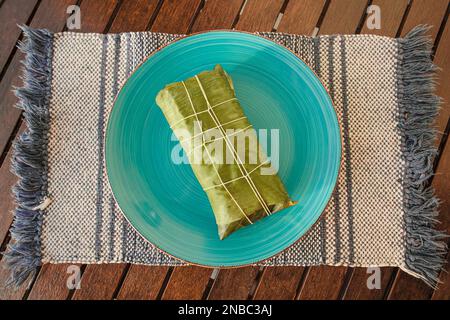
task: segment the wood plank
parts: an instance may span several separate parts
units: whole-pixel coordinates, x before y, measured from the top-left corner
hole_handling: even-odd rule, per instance
[[[241,267],[243,268],[221,269],[213,285],[209,294],[208,299],[213,300],[229,300],[234,299],[243,300],[247,299],[252,288],[258,273],[259,267]]]
[[[422,24],[426,24],[432,26],[430,30],[430,35],[434,40],[436,37],[448,7],[448,0],[414,0],[409,11],[408,15],[402,30],[401,35],[404,36],[416,26]]]
[[[395,37],[401,25],[402,19],[406,11],[408,4],[409,0],[398,0],[394,1],[390,0],[374,0],[370,5],[375,5],[380,7],[381,19],[381,29],[369,29],[366,22],[365,22],[361,31],[362,34],[371,34],[385,36]]]
[[[159,0],[128,0],[123,2],[110,28],[109,33],[132,32],[145,31],[151,18],[156,11]]]
[[[437,197],[441,200],[440,210],[441,214],[440,217],[441,223],[438,227],[442,230],[446,230],[447,234],[450,234],[450,160],[450,139],[448,139],[444,150],[441,156],[439,164],[436,171],[436,175],[433,180],[433,187],[435,188]],[[444,270],[440,274],[440,279],[442,283],[438,285],[438,289],[433,292],[432,299],[441,299],[450,300],[450,277],[449,273],[450,259],[450,252],[447,256],[447,262],[445,267],[444,265]],[[443,68],[448,72],[449,65],[448,64]],[[448,101],[444,107],[449,108]],[[450,51],[447,51],[446,55],[450,55]],[[446,41],[450,41],[447,37]],[[448,239],[446,244],[449,244]]]
[[[297,1],[290,1],[287,6],[277,31],[282,32],[293,33],[297,34],[310,35],[312,34],[319,21],[320,16],[323,10],[327,0],[299,0]]]
[[[0,127],[0,155],[4,152],[7,145],[21,114],[20,110],[13,107],[17,100],[10,88],[14,86],[18,87],[22,86],[22,81],[19,76],[22,74],[21,69],[21,61],[24,55],[17,49],[0,83],[0,123],[2,124]],[[51,31],[57,32],[62,30],[65,24],[67,16],[66,11],[67,6],[76,3],[76,0],[42,0],[30,24],[34,28],[46,28]]]
[[[106,15],[95,23],[95,13],[99,10],[105,10],[111,15],[118,4],[117,0],[101,1],[92,0],[88,2],[82,2],[81,12],[86,12],[83,19],[91,21],[85,28],[83,32],[111,32],[125,32],[129,30],[140,31],[145,31],[157,7],[158,2],[156,0],[149,3],[148,7],[153,8],[153,12],[147,8],[147,2],[142,0],[136,1],[127,1],[122,3],[108,30],[108,23],[112,17]],[[111,264],[110,267],[99,267],[99,265],[91,264],[86,266],[85,271],[82,277],[82,291],[77,290],[73,297],[75,299],[82,297],[82,299],[89,297],[89,299],[111,299],[113,294],[117,288],[112,285],[120,286],[121,280],[128,267],[126,264]],[[93,288],[97,288],[99,283],[109,285],[110,292],[107,294],[103,288],[97,296]],[[37,281],[47,282],[52,280],[47,278],[39,279],[38,277]],[[101,9],[97,6],[106,6],[109,8]],[[138,10],[146,6],[145,10]],[[63,272],[63,266],[59,272]],[[85,16],[90,13],[89,17]],[[107,270],[107,272],[102,271]]]
[[[387,0],[375,0],[371,3],[380,7],[381,15],[381,29],[368,29],[366,21],[363,26],[361,33],[395,37],[399,29],[408,5],[408,0],[399,0],[395,1]],[[369,289],[366,284],[368,276],[366,268],[355,268],[348,284],[343,299],[382,299],[389,284],[393,273],[397,269],[393,268],[383,268],[381,274],[382,278],[380,289]]]
[[[298,297],[300,299],[337,299],[344,284],[347,271],[346,267],[317,266],[309,268],[302,288]],[[352,34],[356,32],[361,19],[365,13],[367,4],[367,0],[332,0],[326,12],[319,30],[319,34]]]
[[[99,1],[93,0],[84,0],[79,7],[82,14],[81,31],[86,32],[104,32],[108,24],[111,15],[119,1],[115,0]],[[60,282],[60,290],[54,293],[55,298],[62,298],[66,293],[63,288],[65,285],[67,277],[67,265],[63,264],[58,264],[51,266],[51,272],[40,273],[35,281],[36,292],[33,288],[30,294],[31,298],[35,299],[39,299],[45,288],[50,288],[56,280]],[[66,10],[67,6],[61,7],[55,3],[48,3],[49,9],[62,11],[64,13],[63,18],[64,24],[66,17],[67,19]],[[81,280],[88,286],[90,286],[90,277]],[[46,28],[45,20],[43,21],[40,27]],[[91,271],[87,269],[87,274],[90,275]],[[51,16],[46,18],[51,22]],[[91,292],[85,289],[83,292]],[[101,283],[102,279],[99,279],[99,283]],[[64,25],[59,26],[62,29]],[[45,272],[47,269],[42,268]]]
[[[446,300],[446,301],[450,300],[450,274],[447,272],[441,272],[440,280],[443,282],[437,286],[439,287],[434,291],[432,296],[432,300]],[[450,270],[450,251],[447,256],[447,262],[445,266],[444,265],[444,270]]]
[[[433,187],[435,188],[437,197],[441,200],[440,211],[440,218],[441,223],[438,227],[450,234],[450,145],[450,140],[446,135],[447,142],[441,154],[440,160],[436,169],[436,174],[433,180]],[[444,100],[439,118],[443,123],[446,119],[450,129],[450,94],[448,90],[450,84],[450,80],[447,74],[450,68],[450,25],[447,20],[447,23],[441,37],[434,60],[437,65],[442,68],[440,75],[439,84],[437,92]],[[447,263],[440,275],[440,279],[442,283],[438,285],[438,289],[433,292],[432,299],[437,300],[439,299],[450,300],[450,276],[448,272],[450,264],[450,252],[447,256]],[[438,121],[438,125],[443,126]],[[448,239],[446,244],[449,244]]]
[[[126,267],[126,264],[120,263],[122,264],[101,264],[89,265],[85,270],[81,278],[81,288],[76,290],[72,298],[74,300],[109,300],[113,298],[115,291],[119,284]]]
[[[367,273],[367,268],[354,268],[351,279],[345,292],[342,299],[349,300],[378,300],[383,299],[386,289],[388,286],[395,268],[391,267],[387,267],[385,268],[380,268],[381,274],[380,289],[374,288],[370,290],[367,286],[367,279],[369,278],[370,274]]]
[[[271,31],[282,8],[284,1],[282,0],[269,0],[265,1],[253,0],[248,0],[245,5],[242,13],[235,28],[235,29],[239,30],[250,31]]]
[[[144,266],[142,265],[131,265],[131,266],[121,287],[117,297],[118,300],[135,300],[156,299],[168,271],[169,267]]]
[[[12,153],[12,149],[11,147],[0,169],[0,181],[2,182],[0,185],[0,244],[6,244],[9,239],[9,229],[13,220],[13,211],[15,207],[14,200],[11,190],[18,178],[10,171]],[[5,284],[8,280],[10,276],[10,272],[7,268],[6,263],[3,258],[2,254],[0,254],[0,300],[17,299],[21,299],[25,293],[27,288],[27,282],[16,289],[10,288],[1,288],[1,284]],[[25,130],[25,124],[22,124],[19,134]],[[2,252],[6,247],[1,249]]]
[[[357,27],[362,18],[365,14],[368,2],[367,0],[331,0],[324,19],[320,27],[319,34],[351,34],[355,33]]]
[[[16,288],[5,287],[6,281],[9,279],[10,273],[6,266],[4,259],[3,259],[1,260],[0,261],[0,300],[21,300],[24,296],[27,291],[27,289],[29,282],[25,282],[20,286]]]
[[[334,300],[338,299],[343,280],[347,271],[347,267],[323,266],[317,267],[310,267],[305,282],[299,293],[298,299],[303,300]]]
[[[0,180],[3,182],[0,185],[0,209],[2,213],[0,216],[0,243],[6,242],[9,238],[9,229],[13,219],[13,213],[14,205],[11,190],[17,179],[10,171],[10,166],[12,153],[12,149],[10,149],[0,169]],[[29,282],[25,282],[20,286],[16,288],[10,288],[5,286],[10,276],[10,272],[7,267],[2,253],[0,253],[0,300],[21,300],[26,293]],[[1,247],[2,251],[7,248]],[[24,131],[24,125],[21,130]]]
[[[0,216],[0,244],[4,242],[9,232],[9,229],[13,220],[13,211],[15,207],[14,198],[12,194],[12,188],[17,181],[17,177],[11,172],[11,161],[13,151],[11,147],[4,161],[1,166],[0,171],[0,179],[2,182],[0,185],[0,212],[2,213]],[[23,123],[19,131],[19,134],[23,132],[26,127]]]
[[[150,31],[157,32],[179,33],[183,34],[188,33],[191,25],[194,21],[197,12],[201,5],[201,1],[165,1],[161,7],[153,24]],[[135,299],[145,299],[156,298],[155,294],[157,295],[160,290],[164,290],[164,288],[159,289],[158,284],[162,285],[167,273],[168,268],[155,269],[155,272],[149,271],[148,277],[155,279],[155,285],[150,288],[144,288],[141,283],[140,279],[136,273],[140,269],[132,266],[128,272],[122,286],[119,290],[118,298],[122,299],[131,296]],[[189,269],[193,278],[204,279],[204,269],[197,267]],[[209,280],[209,275],[204,282],[198,282],[194,284],[193,292],[203,292]],[[172,282],[172,276],[168,283],[171,289],[167,295],[172,296],[171,291],[184,290],[183,288],[177,289],[177,286],[180,282]],[[177,279],[176,275],[183,272],[184,267],[176,267],[172,275],[175,275],[175,281]],[[139,288],[137,292],[130,293],[128,288]],[[126,24],[121,27],[127,29]]]
[[[396,276],[392,288],[387,296],[388,300],[428,300],[432,295],[434,289],[431,288],[421,280],[414,277],[400,270]]]
[[[197,12],[200,8],[202,4],[202,0],[165,0],[150,31],[183,34],[188,32],[190,27],[194,21]]]
[[[448,20],[443,32],[437,48],[434,60],[434,63],[442,69],[438,73],[438,83],[437,90],[436,94],[443,98],[444,102],[441,108],[436,124],[437,129],[442,135],[446,128],[448,122],[450,118],[450,93],[448,89],[450,86],[450,78],[448,74],[450,67],[450,24]],[[441,138],[443,137],[441,134]]]
[[[82,12],[81,28],[78,32],[90,32],[103,33],[106,31],[105,29],[117,4],[119,3],[118,0],[108,0],[104,1],[92,0],[85,0],[81,2],[80,9],[81,14]]]
[[[26,23],[31,15],[37,3],[37,0],[6,0],[0,8],[0,30],[2,30],[0,37],[0,43],[2,44],[0,47],[0,72],[2,71],[10,55],[14,49],[21,32],[17,25],[21,25]]]
[[[259,267],[245,267],[234,269],[222,269],[219,273],[218,277],[214,280],[208,299],[245,299],[249,296],[250,291],[254,286]],[[236,29],[250,32],[261,31],[271,31],[278,15],[282,7],[283,1],[259,1],[249,0],[245,5],[237,23]],[[230,14],[227,24],[231,25],[234,20]]]
[[[303,267],[269,267],[264,270],[254,295],[254,299],[294,299],[296,295],[296,291],[299,283],[305,270]],[[318,22],[321,13],[326,1],[309,0],[301,0],[299,1],[290,1],[286,8],[277,31],[289,33],[293,33],[311,35]]]
[[[264,271],[259,284],[256,290],[253,298],[257,300],[291,300],[296,297],[298,284],[299,284],[306,268],[304,267],[267,267]]]
[[[70,275],[67,273],[67,269],[71,264],[46,264],[42,266],[40,271],[28,297],[28,300],[64,300],[69,297],[70,291],[67,285],[67,280]]]
[[[218,0],[208,0],[205,5],[200,12],[198,17],[195,22],[191,31],[192,33],[197,32],[215,29],[231,29],[234,20],[238,15],[245,0],[230,0],[226,1]]]
[[[404,35],[408,32],[415,26],[421,24],[427,24],[434,27],[430,30],[430,35],[433,40],[435,40],[439,29],[447,10],[448,2],[447,0],[433,0],[429,1],[421,0],[415,0],[412,4],[403,28],[401,34]],[[390,291],[387,295],[389,299],[399,300],[400,299],[428,299],[432,296],[433,290],[422,281],[409,275],[407,273],[400,271],[397,275]],[[448,102],[448,87],[442,87],[438,84],[438,90]],[[445,52],[441,51],[442,54],[450,55],[449,51]],[[442,48],[448,51],[448,46]],[[445,58],[443,61],[447,60],[449,58]],[[436,178],[440,176],[437,174]],[[446,120],[440,120],[444,122]]]
[[[175,267],[161,298],[167,300],[197,300],[202,298],[207,283],[209,282],[213,269],[194,266]]]
[[[3,124],[0,127],[0,149],[3,150],[7,146],[8,140],[20,116],[20,110],[13,108],[16,99],[10,90],[12,85],[21,86],[20,73],[20,62],[23,58],[23,54],[17,50],[4,76],[0,85],[0,122]],[[63,30],[66,20],[66,7],[76,2],[74,0],[43,0],[37,10],[30,25],[35,28],[44,28],[55,32]],[[13,200],[9,195],[12,187],[16,180],[14,175],[8,173],[10,165],[9,160],[11,155],[9,154],[2,166],[0,178],[2,182],[1,191],[1,209],[5,214],[1,214],[0,225],[2,243],[5,238],[13,218],[10,212],[14,207]],[[8,288],[0,289],[0,299],[22,299],[26,291],[27,282],[16,289]],[[5,263],[3,259],[0,262],[0,283],[5,283],[9,275],[9,271],[5,269]],[[23,124],[19,132],[23,132],[25,127]]]

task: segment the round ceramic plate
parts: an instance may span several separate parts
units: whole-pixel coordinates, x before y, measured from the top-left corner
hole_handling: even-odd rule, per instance
[[[322,84],[308,66],[289,50],[267,39],[247,33],[227,31],[217,31],[193,35],[174,42],[149,57],[129,78],[117,97],[107,125],[105,152],[108,178],[118,204],[131,225],[147,240],[170,255],[191,263],[207,266],[238,266],[254,263],[270,257],[284,250],[301,238],[314,224],[324,210],[334,188],[338,176],[341,154],[340,128],[330,98]],[[256,129],[279,129],[279,175],[292,199],[300,201],[297,205],[265,218],[232,234],[224,240],[219,240],[214,216],[206,195],[197,181],[189,164],[174,164],[171,158],[171,152],[178,142],[171,139],[172,132],[155,100],[157,93],[167,84],[185,79],[205,70],[211,69],[219,63],[233,78],[237,96],[247,116]]]

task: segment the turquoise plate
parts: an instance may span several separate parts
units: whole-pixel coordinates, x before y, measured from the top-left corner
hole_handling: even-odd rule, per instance
[[[117,97],[107,125],[105,148],[107,174],[115,197],[122,211],[133,227],[147,240],[170,255],[190,263],[213,267],[224,266],[239,266],[254,263],[273,256],[292,245],[310,229],[324,210],[335,186],[340,165],[341,151],[340,130],[334,108],[325,88],[308,66],[289,50],[267,39],[246,33],[227,31],[217,31],[198,34],[181,39],[165,47],[148,58],[129,78]],[[171,139],[172,133],[161,111],[155,103],[155,96],[166,84],[182,80],[205,70],[212,69],[218,62],[233,78],[237,95],[247,116],[256,129],[279,129],[280,147],[279,175],[286,187],[292,199],[300,201],[297,205],[261,220],[232,234],[223,241],[219,240],[213,213],[207,198],[188,164],[175,165],[171,160],[171,151],[178,142]]]

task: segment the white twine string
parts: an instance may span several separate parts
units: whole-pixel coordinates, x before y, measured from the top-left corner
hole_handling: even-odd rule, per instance
[[[203,135],[203,134],[215,129],[219,129],[217,127],[213,127],[191,137],[187,139],[183,139],[178,142],[182,143],[186,141],[194,139],[199,136]],[[237,118],[222,124],[223,125],[227,125],[236,122],[240,120],[246,119],[245,115],[244,117]],[[217,140],[216,139],[212,141],[212,142]]]
[[[192,114],[181,119],[172,124],[170,127],[173,130],[176,125],[190,118],[195,116],[198,122],[198,115],[201,114],[208,112],[208,110],[204,110],[202,111],[194,112],[194,114]],[[217,104],[211,107],[211,108],[215,108],[222,105],[226,103],[238,99],[236,98],[232,98]]]
[[[219,180],[230,197],[235,204],[250,224],[254,224],[252,222],[238,203],[232,195],[228,189],[223,182],[223,181],[218,171],[210,154],[208,149],[205,147],[206,152],[211,162],[213,167],[216,172],[219,179]],[[190,104],[192,108],[197,121],[196,122],[200,130],[200,132],[204,132],[201,126],[195,109],[189,92],[183,80],[182,83],[188,97]],[[204,139],[205,141],[204,135],[202,135],[202,139],[204,143]]]
[[[268,159],[250,171],[249,170],[248,175],[250,175],[255,171],[261,167],[265,164],[269,163],[270,162]],[[241,179],[245,177],[243,176],[238,177],[227,181],[223,184],[228,184]],[[221,186],[221,184],[217,184],[219,185],[215,185],[202,189],[205,191]]]
[[[268,207],[265,203],[264,200],[257,189],[252,180],[248,175],[248,173],[245,168],[234,147],[229,140],[213,109],[212,109],[206,94],[202,85],[197,75],[195,77],[197,81],[207,104],[207,109],[211,117],[221,132],[229,149],[232,153],[237,163],[239,169],[244,177],[248,183],[253,192],[265,211],[266,211],[266,215],[270,215],[271,213]]]
[[[198,149],[204,146],[206,147],[206,143],[210,143],[211,144],[224,139],[224,135],[220,137],[210,141],[207,141],[203,140],[201,145],[196,145],[193,149],[188,151],[187,154],[189,156]],[[252,127],[250,125],[246,127],[238,130],[226,136],[231,137],[240,133]]]

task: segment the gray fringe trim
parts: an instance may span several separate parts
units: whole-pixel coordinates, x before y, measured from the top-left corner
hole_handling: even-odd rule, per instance
[[[447,246],[443,240],[446,236],[443,232],[436,230],[439,201],[434,194],[434,190],[428,185],[433,173],[433,161],[437,151],[435,147],[436,133],[434,126],[441,99],[435,95],[435,77],[437,68],[431,61],[432,43],[427,34],[429,27],[425,26],[416,26],[405,38],[399,39],[398,92],[400,107],[400,117],[399,126],[402,136],[402,150],[406,168],[404,174],[404,198],[406,233],[405,271],[424,280],[429,285],[435,288],[439,281],[438,277],[443,265],[447,250]]]
[[[19,49],[25,53],[23,76],[24,86],[15,89],[15,93],[19,100],[17,107],[23,110],[24,120],[27,125],[27,129],[15,142],[13,146],[12,172],[18,176],[19,180],[13,189],[16,203],[16,208],[14,214],[14,220],[11,229],[12,244],[9,245],[4,257],[11,272],[7,286],[18,286],[35,273],[37,269],[41,264],[41,235],[43,211],[37,208],[47,195],[47,154],[49,119],[49,113],[48,108],[51,84],[52,34],[46,30],[38,30],[23,26],[21,28],[24,34],[24,41],[19,44]]]

